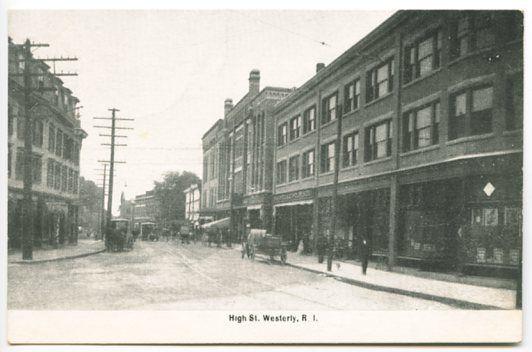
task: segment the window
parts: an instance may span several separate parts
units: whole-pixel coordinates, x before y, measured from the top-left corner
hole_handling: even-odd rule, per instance
[[[19,73],[22,73],[25,67],[25,57],[24,53],[20,52],[19,51],[17,62],[18,60],[18,65]]]
[[[472,91],[472,98],[471,129],[471,133],[474,135],[492,132],[492,116],[493,94],[493,87],[487,87],[478,89]]]
[[[208,180],[208,154],[206,157],[204,154],[203,163],[203,180],[206,181]]]
[[[306,178],[314,175],[314,162],[315,158],[314,153],[314,149],[313,149],[303,153],[302,168],[302,178]]]
[[[321,150],[320,159],[321,160],[320,171],[323,173],[331,171],[333,171],[335,166],[335,143],[334,141],[327,144],[321,146]]]
[[[469,135],[476,135],[488,133],[492,131],[492,117],[493,95],[493,87],[487,86],[474,89],[470,89],[451,96],[451,112],[449,124],[449,139],[451,140]]]
[[[17,118],[17,137],[18,139],[23,141],[25,137],[25,120],[22,116],[18,115]]]
[[[390,156],[391,156],[392,127],[390,119],[379,124],[366,128],[365,133],[365,161],[369,161]]]
[[[62,155],[63,143],[63,134],[61,130],[57,129],[56,140],[56,148],[55,152],[57,156],[61,156]]]
[[[38,147],[42,147],[43,143],[43,132],[44,128],[43,123],[41,120],[36,120],[34,121],[33,132],[33,144]]]
[[[346,167],[355,165],[357,162],[357,154],[359,147],[359,139],[358,132],[354,132],[343,137],[343,166]]]
[[[49,188],[53,188],[54,186],[54,160],[50,158],[48,158],[47,163],[47,187]]]
[[[69,99],[68,93],[66,91],[62,91],[62,95],[63,101],[62,100],[63,107],[66,111],[68,109],[68,105]]]
[[[436,144],[439,142],[439,134],[440,106],[439,102],[435,102],[423,107],[406,113],[403,116],[403,151],[408,151]]]
[[[48,139],[48,151],[53,153],[55,150],[55,128],[53,124],[50,124],[49,126]]]
[[[507,80],[507,86],[505,91],[506,95],[505,97],[506,103],[506,130],[514,130],[523,128],[523,81],[522,72],[520,74]]]
[[[315,115],[316,111],[316,107],[312,106],[304,112],[303,117],[303,134],[305,134],[311,131],[315,130],[316,126]]]
[[[54,93],[53,100],[56,106],[57,105],[59,104],[59,91],[60,87],[54,84],[53,95]]]
[[[67,185],[68,171],[66,166],[64,164],[61,168],[61,191],[66,191],[67,189]]]
[[[505,207],[504,210],[504,225],[515,226],[519,226],[520,228],[522,221],[522,209],[518,207]]]
[[[17,180],[23,180],[24,172],[24,163],[25,165],[24,156],[24,149],[20,148],[17,149],[16,159],[15,176]]]
[[[344,95],[344,112],[347,113],[354,110],[358,109],[360,106],[360,80],[356,79],[355,81],[345,86]]]
[[[36,184],[40,184],[42,179],[42,159],[41,157],[37,155],[33,155],[32,158],[32,171],[33,183]]]
[[[471,217],[471,224],[479,226],[497,226],[499,222],[498,219],[498,208],[473,208],[471,212],[472,216]]]
[[[10,105],[8,105],[8,136],[12,136],[13,134],[13,124],[14,114],[13,107]]]
[[[79,165],[80,157],[80,145],[78,143],[74,143],[74,163],[77,165]]]
[[[69,168],[68,171],[68,185],[67,190],[69,193],[73,193],[73,184],[74,172],[73,170]]]
[[[287,143],[287,124],[286,122],[278,126],[278,134],[277,145],[280,146],[281,146]]]
[[[300,136],[301,122],[301,115],[297,115],[299,116],[293,117],[290,121],[290,140],[293,140],[299,137]]]
[[[322,104],[322,118],[321,123],[324,124],[336,119],[337,109],[337,92],[335,92],[335,93],[323,99]]]
[[[440,31],[436,31],[407,47],[405,51],[405,84],[436,69],[440,66],[441,47],[442,37]]]
[[[73,179],[74,184],[73,189],[73,193],[76,194],[78,193],[78,187],[79,173],[80,172],[76,171],[74,173],[74,181]]]
[[[294,181],[299,179],[299,155],[295,156],[294,156],[289,159],[289,182]]]
[[[286,183],[287,179],[287,162],[286,160],[282,160],[282,161],[277,162],[277,184],[281,184]]]
[[[54,175],[54,189],[59,190],[61,187],[61,166],[59,163],[55,162],[54,163],[55,170]]]
[[[44,87],[44,70],[40,69],[38,69],[37,72],[38,73],[37,80],[37,86],[39,89],[43,89]]]
[[[368,70],[366,81],[366,102],[370,102],[392,91],[393,89],[394,62],[393,58],[388,60],[383,64],[369,71]]]
[[[491,46],[495,43],[495,27],[494,12],[478,11],[476,12],[464,12],[458,20],[452,25],[451,32],[451,58],[456,59],[476,50]]]
[[[11,176],[12,162],[11,163],[12,154],[12,150],[11,145],[8,145],[8,178],[12,177]]]

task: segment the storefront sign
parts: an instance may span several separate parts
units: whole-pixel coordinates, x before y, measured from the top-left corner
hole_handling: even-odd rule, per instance
[[[275,197],[274,201],[276,204],[296,201],[303,200],[307,200],[313,198],[313,190],[311,189],[305,189],[307,190],[302,190],[294,192],[274,195],[276,196]]]

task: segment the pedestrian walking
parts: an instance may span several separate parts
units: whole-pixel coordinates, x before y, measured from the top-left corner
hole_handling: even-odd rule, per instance
[[[464,235],[465,229],[465,225],[462,224],[458,227],[456,235],[455,268],[457,276],[464,276],[464,269],[466,257],[465,246]]]
[[[362,235],[360,239],[360,258],[362,266],[362,275],[366,275],[367,268],[369,260],[370,252],[368,237],[367,235]]]

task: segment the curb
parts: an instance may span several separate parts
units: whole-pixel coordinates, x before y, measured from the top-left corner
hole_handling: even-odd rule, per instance
[[[330,277],[345,283],[364,288],[384,292],[398,294],[415,298],[438,302],[462,309],[489,310],[506,310],[506,308],[463,300],[415,291],[411,291],[394,287],[379,285],[366,282],[354,279],[347,278],[336,274],[325,272],[319,270],[311,269],[301,265],[286,262],[285,265],[317,274],[325,275],[326,277]],[[260,254],[255,255],[263,259],[269,260],[270,259]]]
[[[38,260],[24,261],[25,260],[13,261],[7,263],[9,264],[39,264],[49,262],[59,261],[63,260],[74,259],[85,257],[92,255],[98,254],[106,251],[106,248],[95,251],[89,252],[88,252],[70,256],[67,256],[54,258]]]

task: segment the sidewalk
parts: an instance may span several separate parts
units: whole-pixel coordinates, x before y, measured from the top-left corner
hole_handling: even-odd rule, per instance
[[[394,272],[387,271],[383,268],[376,268],[375,264],[368,267],[367,275],[362,275],[360,265],[354,261],[342,261],[334,260],[331,272],[326,271],[326,262],[318,263],[316,256],[288,252],[287,265],[314,272],[320,275],[325,275],[358,286],[370,289],[405,295],[423,299],[432,300],[458,307],[468,309],[515,309],[515,301],[516,293],[514,280],[471,276],[457,277],[451,274],[441,273],[425,272],[415,269],[397,267]],[[267,256],[256,255],[267,260]]]
[[[79,239],[77,245],[67,244],[55,249],[45,249],[35,248],[33,252],[33,260],[22,260],[22,254],[20,250],[13,251],[8,254],[8,264],[20,263],[29,264],[46,262],[67,259],[72,259],[87,256],[105,251],[105,246],[103,241],[97,241],[89,239]]]

